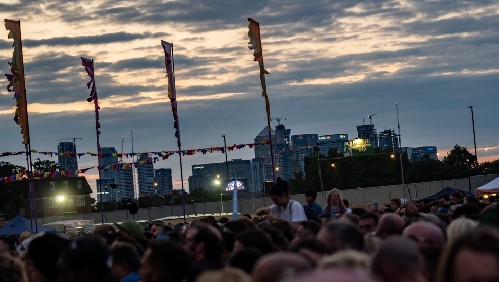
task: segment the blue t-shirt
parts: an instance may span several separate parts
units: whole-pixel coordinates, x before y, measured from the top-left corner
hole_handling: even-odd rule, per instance
[[[313,204],[307,204],[303,206],[305,210],[309,210],[313,211],[319,218],[322,214],[322,207],[318,204],[315,202],[311,203]]]

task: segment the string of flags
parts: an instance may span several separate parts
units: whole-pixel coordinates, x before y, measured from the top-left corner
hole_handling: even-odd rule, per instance
[[[62,153],[52,152],[39,152],[35,150],[31,150],[31,152],[40,154],[53,156],[54,155],[75,156],[90,155],[104,158],[107,157],[133,157],[139,155],[144,155],[151,156],[151,158],[130,163],[121,163],[104,166],[94,166],[77,170],[40,172],[35,170],[33,173],[33,179],[53,179],[63,177],[73,177],[78,176],[79,173],[85,173],[89,170],[94,169],[102,170],[106,171],[111,169],[114,171],[124,170],[143,165],[155,163],[161,159],[166,160],[169,156],[180,153],[177,151],[172,151],[150,152],[118,154],[117,153],[109,154],[83,153],[78,153],[66,152]],[[179,152],[184,156],[189,156],[198,153],[206,154],[207,153],[220,152],[225,153],[225,147],[212,147],[210,148],[183,150]],[[27,172],[21,172],[0,179],[0,183],[7,183],[16,181],[27,180],[28,176]],[[262,145],[271,144],[271,141],[263,141],[259,143],[243,144],[227,146],[227,151],[232,151],[235,149],[252,148],[257,145]],[[0,153],[0,157],[24,154],[26,152],[8,152]]]
[[[170,151],[148,152],[127,153],[123,153],[101,154],[90,152],[85,153],[63,152],[46,152],[34,150],[34,149],[30,152],[50,156],[50,157],[59,155],[66,156],[76,156],[80,157],[84,155],[90,155],[94,157],[96,156],[102,158],[110,157],[114,157],[123,158],[121,157],[129,158],[142,155],[161,157],[164,160],[169,158],[169,156],[176,154],[182,154],[182,156],[188,156],[193,155],[197,153],[202,153],[203,155],[209,153],[218,152],[225,153],[225,147],[215,147],[196,149],[191,149],[179,151]],[[269,141],[263,141],[258,143],[242,144],[235,144],[227,147],[227,151],[232,151],[236,149],[242,149],[246,147],[251,148],[257,145],[266,145],[272,143]],[[25,154],[25,151],[21,151],[17,152],[4,152],[0,153],[0,157],[13,156],[18,155]]]

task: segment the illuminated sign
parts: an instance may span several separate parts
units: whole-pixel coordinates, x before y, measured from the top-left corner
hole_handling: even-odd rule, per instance
[[[327,135],[323,136],[319,136],[319,140],[327,140],[331,139],[331,135]]]
[[[193,169],[202,169],[205,167],[203,166],[194,166]]]
[[[236,180],[237,189],[239,190],[243,190],[245,189],[244,184],[242,181]],[[233,191],[234,189],[234,181],[230,181],[227,185],[227,186],[225,190],[228,191]]]

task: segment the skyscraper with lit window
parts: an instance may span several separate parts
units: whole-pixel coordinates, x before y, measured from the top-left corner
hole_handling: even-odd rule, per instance
[[[77,171],[78,169],[78,165],[76,147],[74,143],[72,142],[60,142],[58,145],[58,164],[60,168],[65,170],[66,171]]]

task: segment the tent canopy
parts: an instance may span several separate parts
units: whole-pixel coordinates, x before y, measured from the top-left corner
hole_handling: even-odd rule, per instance
[[[473,197],[475,196],[471,193],[458,189],[450,187],[446,187],[437,193],[431,196],[425,198],[422,200],[436,200],[440,197],[444,195],[451,195],[457,192],[463,191],[464,192],[465,192],[466,197]]]
[[[36,228],[34,222],[33,223],[33,231],[31,227],[32,226],[31,221],[32,220],[27,219],[20,215],[18,215],[2,227],[0,229],[0,236],[11,235],[15,235],[19,236],[22,232],[27,231],[29,231],[33,233],[37,230],[38,232],[55,232],[55,230],[54,229],[38,225],[36,230]]]
[[[488,193],[494,193],[499,192],[499,177],[498,177],[484,185],[481,186],[476,189],[478,191]]]

